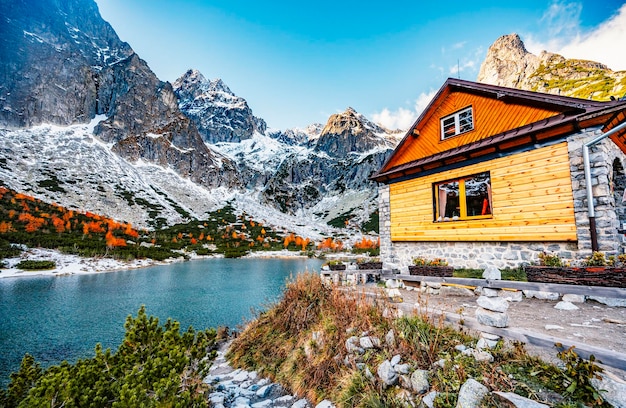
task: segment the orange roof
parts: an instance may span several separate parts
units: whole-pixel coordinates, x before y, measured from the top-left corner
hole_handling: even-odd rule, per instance
[[[582,128],[601,125],[613,127],[626,118],[626,101],[616,101],[602,102],[527,91],[449,78],[444,84],[379,171],[371,177],[380,182],[478,158],[485,155],[501,153],[564,137]],[[473,129],[452,137],[442,140],[440,119],[471,106],[473,114]],[[626,152],[626,139],[623,134],[611,138]]]

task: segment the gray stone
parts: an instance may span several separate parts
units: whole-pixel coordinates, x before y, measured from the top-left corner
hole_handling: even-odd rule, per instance
[[[236,397],[232,405],[236,407],[238,406],[241,407],[250,406],[250,399],[242,396]]]
[[[477,408],[481,406],[481,401],[487,394],[489,392],[487,387],[475,380],[470,378],[461,386],[458,397],[457,401],[456,408]]]
[[[429,371],[425,370],[415,370],[411,375],[410,380],[411,388],[415,393],[419,394],[423,394],[429,390],[430,386],[428,379],[429,375]]]
[[[492,349],[496,347],[498,343],[498,340],[489,340],[481,337],[478,341],[476,345],[477,350],[488,349]]]
[[[523,295],[522,291],[502,290],[501,290],[499,294],[500,297],[510,302],[521,302],[523,299]]]
[[[381,346],[381,342],[379,338],[371,336],[360,337],[360,344],[362,348],[367,349],[378,348]]]
[[[379,377],[385,386],[391,386],[395,385],[398,381],[398,376],[397,372],[393,368],[391,362],[388,360],[384,360],[379,366],[377,370],[378,377]]]
[[[548,330],[561,330],[565,329],[561,326],[557,325],[546,324],[548,325],[545,325],[545,329]]]
[[[524,290],[523,292],[525,297],[528,298],[534,298],[532,297],[542,300],[558,300],[560,296],[559,295],[558,293],[550,292],[539,291],[529,290]]]
[[[489,266],[484,270],[482,275],[483,279],[496,280],[501,280],[501,273],[499,269],[493,266]]]
[[[427,282],[422,282],[422,286],[427,286],[425,287],[436,289],[440,289],[442,286],[440,282],[433,282],[425,281]]]
[[[578,307],[572,303],[567,301],[559,301],[554,307],[555,309],[560,310],[564,310],[568,311],[573,310],[577,310],[580,308]]]
[[[480,296],[477,300],[478,305],[485,309],[497,312],[503,313],[507,311],[509,307],[508,301],[500,297],[492,297]]]
[[[397,364],[393,366],[393,367],[396,372],[400,374],[408,374],[409,372],[409,364]]]
[[[390,329],[387,333],[385,337],[385,341],[387,345],[391,346],[395,346],[396,342],[395,338],[395,334],[393,329]]]
[[[265,385],[258,389],[255,394],[259,398],[267,398],[270,394],[274,388],[275,384],[271,384]]]
[[[508,316],[506,313],[502,313],[490,311],[480,307],[474,312],[479,323],[492,327],[498,327],[502,328],[504,327],[508,327]]]
[[[497,335],[491,333],[485,332],[481,332],[480,335],[481,338],[492,341],[496,341],[500,340],[501,337]]]
[[[584,303],[585,301],[585,297],[584,295],[570,294],[565,294],[562,296],[562,300],[565,301],[573,303]]]
[[[458,351],[462,352],[466,350],[468,348],[464,345],[463,344],[459,345],[456,345],[454,348]]]
[[[284,395],[284,396],[277,398],[274,400],[275,404],[280,405],[289,405],[293,403],[295,399],[296,398],[292,395]]]
[[[626,299],[612,298],[603,297],[595,296],[589,296],[588,299],[613,307],[626,307]]]
[[[291,408],[308,408],[309,406],[309,404],[307,400],[305,399],[300,399],[291,405]]]
[[[425,395],[422,399],[422,403],[428,408],[434,408],[434,401],[437,396],[439,393],[435,391],[432,391]]]
[[[370,382],[374,383],[375,381],[375,377],[371,371],[370,371],[369,367],[366,366],[365,369],[365,376]]]
[[[605,401],[615,407],[626,408],[626,382],[625,382],[613,374],[605,371],[606,372],[601,373],[602,379],[600,380],[594,378],[590,381],[594,388],[600,392]]]
[[[401,356],[399,355],[394,355],[391,360],[391,365],[394,366],[398,364],[401,360]]]
[[[487,288],[482,288],[481,294],[483,295],[481,296],[492,297],[497,297],[501,291],[502,290],[497,289]]]
[[[357,354],[362,354],[364,353],[364,349],[360,347],[360,338],[356,336],[350,336],[346,341],[346,349],[348,353]]]
[[[274,401],[271,399],[265,399],[267,400],[260,401],[252,404],[251,407],[252,408],[266,408],[273,407],[274,405]]]
[[[517,408],[549,408],[549,406],[524,397],[518,395],[514,393],[508,392],[503,392],[495,391],[493,393],[508,401],[512,404]]]
[[[486,351],[482,350],[474,350],[476,349],[472,350],[472,355],[476,361],[481,362],[488,362],[490,363],[494,361],[494,359],[493,355]]]
[[[331,401],[327,400],[324,400],[315,406],[315,408],[335,408],[335,406]]]

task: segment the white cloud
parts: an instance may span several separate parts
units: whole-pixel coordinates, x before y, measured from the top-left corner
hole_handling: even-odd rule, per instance
[[[373,114],[372,117],[375,122],[389,129],[398,129],[407,130],[415,121],[432,100],[436,92],[435,90],[428,93],[421,93],[415,101],[412,109],[400,107],[396,111],[392,111],[385,107],[381,112]]]
[[[549,40],[543,41],[532,35],[525,36],[524,41],[526,48],[535,55],[544,50],[560,54],[567,58],[585,59],[602,63],[614,70],[626,70],[626,53],[621,52],[620,47],[626,43],[626,4],[622,5],[615,14],[593,29],[583,32],[580,26],[580,17],[583,7],[578,3],[554,2],[544,14],[540,22],[548,28],[547,35]]]

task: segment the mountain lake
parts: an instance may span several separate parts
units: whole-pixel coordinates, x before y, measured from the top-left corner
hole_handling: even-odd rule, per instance
[[[123,339],[125,319],[130,315],[136,316],[140,306],[145,305],[147,314],[157,317],[162,325],[168,317],[181,322],[181,332],[191,325],[196,329],[216,328],[223,325],[235,330],[279,298],[289,278],[304,271],[318,271],[323,261],[316,259],[214,259],[198,260],[117,272],[52,277],[38,276],[0,279],[0,388],[7,388],[10,373],[16,371],[25,353],[29,353],[44,367],[66,360],[70,362],[93,356],[96,343],[114,351]]]

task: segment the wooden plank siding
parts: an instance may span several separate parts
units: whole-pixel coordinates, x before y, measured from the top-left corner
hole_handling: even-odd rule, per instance
[[[573,241],[577,240],[567,142],[551,146],[439,173],[390,184],[391,240],[396,241]],[[479,173],[489,171],[491,176],[493,215],[489,218],[458,221],[434,222],[433,187],[434,183]]]
[[[384,169],[388,169],[441,152],[481,140],[488,137],[560,114],[561,111],[553,110],[526,105],[510,103],[484,96],[456,91],[445,94],[440,103],[433,104],[427,120],[420,123],[416,130],[420,132],[418,138],[408,137]],[[472,105],[474,124],[474,130],[441,141],[441,135],[440,119],[455,112]]]

